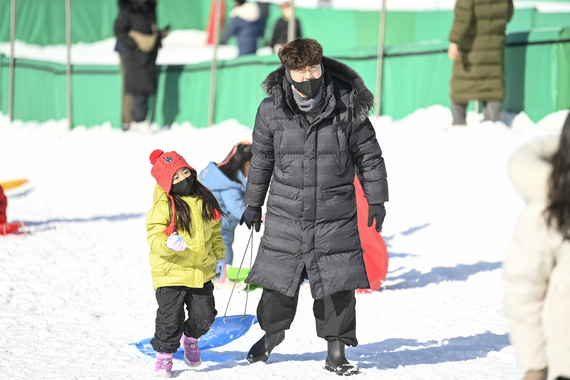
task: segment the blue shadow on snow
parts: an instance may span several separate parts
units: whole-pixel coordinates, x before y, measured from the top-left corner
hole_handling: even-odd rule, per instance
[[[13,194],[9,193],[5,195],[9,198],[8,199],[14,198],[18,198],[27,196],[29,194],[35,190],[32,188],[30,188],[23,191],[16,193]]]
[[[85,222],[100,221],[104,220],[113,222],[140,218],[146,216],[146,213],[139,213],[135,214],[122,214],[110,216],[97,216],[89,218],[62,219],[49,219],[51,220],[32,222],[34,221],[26,222],[27,226],[39,226],[52,223],[72,223]]]
[[[430,225],[431,224],[427,223],[423,225],[410,228],[406,231],[400,232],[400,234],[405,236],[410,235],[416,232],[425,228],[429,227]],[[397,235],[395,234],[396,235],[385,236],[387,235],[382,235],[384,241],[387,247],[391,247],[390,246],[389,242]]]
[[[417,254],[403,253],[388,252],[389,256],[390,259],[395,258],[402,258],[412,256],[417,256]]]
[[[423,342],[411,339],[388,339],[382,342],[365,344],[346,349],[347,360],[356,362],[361,369],[371,368],[380,369],[394,369],[401,365],[406,366],[410,365],[433,364],[471,360],[487,356],[491,352],[497,352],[510,345],[508,334],[495,334],[488,331],[483,333],[467,337],[457,337],[440,341],[435,340]],[[278,349],[272,353],[266,364],[289,361],[324,361],[327,355],[326,351],[297,354],[278,353]],[[224,367],[221,362],[219,366],[209,367],[208,370]],[[223,353],[233,356],[240,353],[235,352]],[[241,365],[241,363],[234,363],[229,366]],[[241,358],[244,359],[245,353],[241,353]]]
[[[431,224],[427,223],[426,224],[419,226],[413,227],[405,231],[404,231],[400,233],[405,236],[410,235],[418,231],[428,227]]]
[[[508,334],[495,334],[487,331],[481,334],[465,337],[456,337],[439,341],[434,340],[423,342],[412,339],[389,339],[376,343],[371,343],[347,348],[346,353],[348,359],[357,363],[360,369],[374,368],[382,370],[398,368],[401,364],[403,366],[464,361],[485,357],[492,352],[497,352],[510,345]],[[206,350],[202,351],[202,362],[209,362],[214,364],[198,369],[192,369],[193,372],[209,372],[224,368],[232,368],[246,366],[245,358],[249,347],[244,347],[244,351],[218,351]],[[290,361],[296,362],[311,361],[325,361],[327,351],[301,353],[295,354],[281,353],[273,352],[266,364]],[[173,371],[175,377],[189,370]]]
[[[510,345],[508,334],[495,334],[488,331],[473,336],[463,337],[457,337],[440,341],[419,342],[412,339],[388,339],[382,342],[366,344],[347,349],[347,359],[358,361],[358,366],[362,369],[370,368],[385,369],[392,369],[401,366],[428,364],[435,364],[471,360],[487,356],[491,352],[497,352]]]
[[[471,265],[460,264],[454,267],[442,267],[434,268],[428,273],[423,274],[415,269],[401,275],[394,277],[387,276],[386,281],[404,280],[399,283],[382,287],[382,291],[417,288],[424,287],[430,284],[438,283],[446,281],[465,281],[471,276],[477,273],[482,272],[495,270],[501,268],[502,262],[479,262]]]

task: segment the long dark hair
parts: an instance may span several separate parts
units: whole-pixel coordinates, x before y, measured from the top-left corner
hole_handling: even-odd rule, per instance
[[[548,200],[548,205],[545,211],[548,225],[553,226],[563,235],[564,239],[570,239],[570,112],[563,127],[560,139],[560,146],[551,159],[552,171],[549,181]]]
[[[251,161],[252,155],[252,147],[250,143],[240,143],[235,146],[222,163],[218,164],[218,168],[231,180],[235,182],[239,182],[236,176],[239,169],[243,172],[244,168],[246,162]]]
[[[195,178],[193,189],[193,192],[203,201],[202,214],[202,218],[205,220],[209,220],[214,219],[214,215],[216,211],[221,216],[227,216],[222,210],[215,196],[204,186],[196,179],[197,174],[194,170],[191,175]],[[175,229],[185,231],[192,237],[191,228],[191,214],[189,205],[184,201],[180,195],[171,192],[171,195],[174,201],[176,213]],[[169,215],[172,219],[172,206],[169,202]]]

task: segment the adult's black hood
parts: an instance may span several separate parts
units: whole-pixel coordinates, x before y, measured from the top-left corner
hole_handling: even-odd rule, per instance
[[[374,107],[374,96],[371,91],[367,88],[359,74],[347,65],[341,62],[331,58],[323,56],[322,63],[325,69],[325,73],[331,76],[335,80],[351,88],[354,93],[354,114],[357,120],[362,121],[367,118],[369,113]],[[285,76],[285,68],[282,64],[279,68],[269,74],[262,84],[262,88],[267,95],[272,96],[275,86],[281,85]]]

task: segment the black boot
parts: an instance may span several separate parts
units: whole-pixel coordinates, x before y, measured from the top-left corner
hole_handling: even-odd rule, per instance
[[[246,359],[249,365],[260,361],[266,362],[268,359],[273,349],[277,346],[283,341],[285,336],[285,332],[283,331],[276,334],[270,334],[266,333],[259,341],[252,346],[247,355]]]
[[[345,345],[343,341],[337,340],[328,341],[328,355],[325,362],[325,369],[338,375],[343,376],[349,376],[354,375],[359,373],[358,367],[352,364],[346,359],[345,354]]]

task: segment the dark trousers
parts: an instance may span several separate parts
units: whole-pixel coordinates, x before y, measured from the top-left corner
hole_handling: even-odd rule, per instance
[[[122,109],[121,114],[122,124],[130,124],[133,120],[131,113],[131,105],[132,95],[125,92],[125,75],[123,58],[121,54],[119,54],[120,59],[120,63],[122,78]]]
[[[501,101],[497,100],[491,100],[482,102],[483,106],[483,113],[484,117],[483,121],[491,121],[495,122],[501,120]],[[452,102],[451,110],[453,119],[452,125],[466,125],[466,111],[468,103],[456,103]]]
[[[132,117],[135,122],[140,122],[145,120],[147,115],[148,109],[148,94],[140,93],[131,93],[131,113]]]
[[[350,346],[357,346],[355,309],[356,301],[354,291],[341,291],[325,298],[314,300],[313,311],[316,321],[317,336],[328,341],[338,339]],[[295,317],[298,302],[299,288],[293,297],[288,297],[277,291],[264,288],[257,310],[257,316],[261,329],[268,333],[273,334],[289,329]]]
[[[162,287],[157,289],[156,294],[158,305],[154,338],[150,342],[156,352],[173,353],[177,351],[183,333],[187,336],[197,339],[207,333],[214,322],[217,313],[214,300],[213,292],[214,288],[213,283],[210,281],[205,283],[203,288],[193,288],[181,286]],[[188,317],[185,321],[184,305],[188,312]]]

